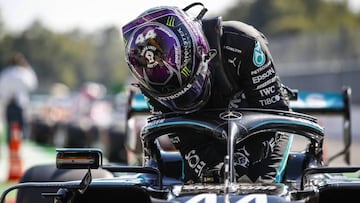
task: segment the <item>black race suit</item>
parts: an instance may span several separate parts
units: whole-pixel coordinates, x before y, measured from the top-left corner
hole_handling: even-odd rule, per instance
[[[283,88],[274,66],[273,60],[269,51],[267,41],[263,35],[253,27],[244,23],[236,21],[222,22],[222,33],[220,39],[220,52],[222,59],[222,66],[217,67],[212,73],[212,86],[211,97],[205,108],[249,107],[264,108],[269,108],[283,110],[289,110],[287,94]],[[281,172],[279,168],[281,166],[284,152],[288,144],[288,135],[269,133],[267,135],[261,136],[257,136],[243,144],[236,147],[235,156],[234,158],[237,177],[253,181],[266,180],[274,181],[277,172]],[[186,173],[185,181],[189,181],[200,182],[202,173],[214,169],[220,169],[219,173],[221,173],[221,167],[227,152],[226,146],[226,142],[220,143],[216,140],[200,140],[195,137],[189,136],[175,136],[170,138],[177,141],[172,143],[179,149],[183,157],[186,166],[185,175]],[[150,97],[149,100],[155,110],[166,111],[163,107],[161,107]]]

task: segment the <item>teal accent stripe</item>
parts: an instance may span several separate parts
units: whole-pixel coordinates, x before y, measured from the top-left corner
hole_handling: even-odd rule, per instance
[[[304,92],[302,91],[298,93],[298,99],[295,101],[290,101],[290,106],[291,108],[300,109],[313,109],[311,108],[320,109],[341,109],[345,108],[344,95],[341,93],[319,92]],[[313,105],[315,101],[316,105]]]
[[[275,177],[275,181],[276,183],[280,183],[282,181],[285,171],[286,166],[287,164],[288,158],[293,141],[293,139],[294,135],[292,133],[289,137],[287,146],[283,155],[283,157],[279,166]]]
[[[273,123],[281,123],[285,124],[287,123],[291,125],[292,124],[299,124],[303,126],[307,126],[313,128],[315,128],[322,132],[324,131],[324,129],[318,126],[315,126],[309,123],[300,122],[294,121],[288,122],[290,121],[273,120],[271,121],[265,121],[261,123],[260,123],[252,128],[252,129],[257,128],[260,126]]]
[[[149,129],[165,126],[174,125],[192,125],[199,126],[207,128],[209,128],[209,126],[207,125],[202,124],[197,122],[185,121],[176,121],[172,122],[160,123],[152,125],[151,126],[151,122],[150,125],[146,128]]]
[[[182,177],[181,178],[183,182],[185,179],[185,164],[183,158],[182,160]]]

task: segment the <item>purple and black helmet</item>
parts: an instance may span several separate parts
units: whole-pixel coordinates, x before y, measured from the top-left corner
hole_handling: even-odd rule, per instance
[[[204,59],[209,50],[209,46],[201,28],[201,22],[196,18],[191,18],[182,8],[162,6],[153,8],[145,12],[122,28],[125,44],[125,57],[131,72],[140,84],[142,90],[173,111],[179,111],[187,113],[197,110],[205,104],[210,94],[210,83],[209,79],[208,62]]]

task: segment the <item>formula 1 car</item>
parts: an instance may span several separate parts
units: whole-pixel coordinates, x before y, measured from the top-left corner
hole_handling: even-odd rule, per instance
[[[57,148],[56,167],[47,174],[42,166],[28,170],[25,174],[21,182],[5,190],[1,196],[0,203],[5,202],[8,193],[17,189],[17,202],[116,202],[121,201],[158,203],[193,202],[298,202],[321,203],[344,199],[355,199],[360,188],[360,179],[351,177],[346,174],[358,171],[360,167],[347,166],[337,167],[327,166],[323,159],[324,128],[318,124],[317,118],[300,112],[305,112],[344,113],[345,117],[344,127],[345,137],[349,136],[349,107],[350,89],[346,89],[343,94],[316,93],[315,98],[326,98],[326,101],[335,101],[314,105],[314,93],[298,92],[297,96],[300,103],[293,104],[294,112],[258,109],[211,109],[188,115],[173,113],[152,116],[148,116],[148,122],[142,129],[140,135],[143,145],[143,166],[127,166],[104,164],[101,149],[89,148]],[[261,183],[241,182],[235,179],[233,160],[235,142],[241,142],[253,136],[261,136],[264,131],[271,131],[288,133],[292,136],[305,138],[308,142],[304,151],[290,151],[283,171],[273,183]],[[223,177],[217,177],[213,174],[204,174],[201,183],[184,183],[183,160],[178,151],[163,149],[159,143],[159,138],[180,131],[182,136],[205,136],[210,139],[225,140],[228,146],[228,154],[224,157],[225,171]],[[334,156],[344,155],[348,156],[351,139],[347,138],[345,149]],[[308,106],[306,101],[311,98],[313,106]]]

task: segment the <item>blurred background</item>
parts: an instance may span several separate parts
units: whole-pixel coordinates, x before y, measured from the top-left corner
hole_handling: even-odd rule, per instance
[[[40,79],[40,87],[36,92],[47,94],[54,83],[63,83],[73,90],[79,90],[83,84],[88,81],[102,83],[107,89],[109,94],[115,94],[122,91],[129,78],[129,73],[123,57],[123,47],[121,35],[121,27],[148,8],[161,5],[172,5],[184,7],[194,1],[170,1],[166,0],[132,1],[124,4],[113,0],[97,0],[90,2],[83,0],[56,0],[52,1],[42,0],[0,0],[0,68],[5,66],[10,54],[15,50],[22,51],[31,63]],[[314,89],[334,91],[345,85],[357,86],[354,75],[359,68],[360,50],[360,2],[356,0],[296,0],[292,1],[282,0],[226,0],[220,1],[206,0],[202,1],[209,10],[205,17],[222,15],[224,20],[238,20],[251,24],[263,32],[269,39],[271,51],[283,80],[291,87],[304,89]],[[360,96],[354,91],[353,102],[360,102]],[[311,83],[304,84],[302,78],[305,74]],[[333,74],[337,76],[334,81]]]
[[[105,151],[108,159],[117,162],[124,162],[126,158],[125,152],[119,150],[122,145],[126,122],[127,102],[126,90],[131,78],[123,56],[124,47],[121,35],[121,27],[145,10],[153,6],[170,5],[184,7],[194,1],[148,0],[144,1],[134,0],[126,2],[113,0],[95,0],[91,1],[81,0],[0,0],[0,68],[5,67],[9,57],[14,51],[20,51],[26,56],[39,78],[39,87],[31,96],[31,111],[27,114],[28,122],[31,127],[26,137],[39,144],[58,147],[69,146],[101,146]],[[206,17],[222,16],[223,20],[238,20],[251,24],[266,35],[270,43],[270,49],[283,83],[294,89],[313,91],[341,92],[344,86],[350,86],[352,90],[352,118],[354,123],[359,120],[360,88],[360,0],[238,0],[203,0],[202,2],[209,10]],[[354,140],[360,140],[359,127],[354,125],[352,129]],[[341,122],[335,125],[331,122],[325,125],[338,126],[341,134]],[[4,147],[1,148],[0,159],[5,156]],[[69,134],[79,136],[74,139]]]

